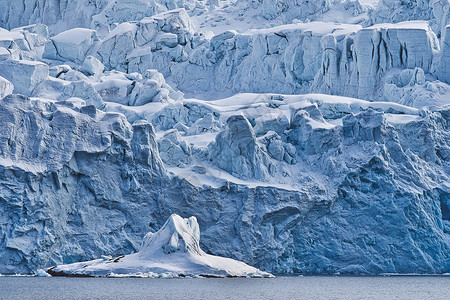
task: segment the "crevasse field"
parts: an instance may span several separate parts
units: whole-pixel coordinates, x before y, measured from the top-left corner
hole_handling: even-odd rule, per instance
[[[176,250],[180,258],[195,251],[212,264],[220,263],[212,255],[239,260],[251,266],[232,261],[248,273],[271,274],[450,274],[450,24],[450,2],[446,0],[314,0],[0,0],[0,199],[0,274],[34,274],[40,269],[96,259],[102,268],[107,260],[144,250],[151,236],[164,251],[164,259]],[[165,223],[172,214],[198,218]],[[164,260],[164,267],[176,275],[178,264]],[[179,258],[189,271],[191,265]]]

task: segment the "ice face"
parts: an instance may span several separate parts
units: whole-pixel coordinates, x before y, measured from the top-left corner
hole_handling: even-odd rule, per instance
[[[437,60],[436,74],[439,79],[444,82],[449,83],[450,83],[450,76],[448,71],[450,66],[450,26],[445,27],[445,33],[442,44],[442,50],[440,54],[439,60]]]
[[[0,98],[2,98],[6,96],[7,95],[12,94],[14,88],[13,84],[9,81],[2,77],[0,77]]]
[[[408,20],[429,20],[434,30],[439,34],[448,23],[450,2],[447,0],[431,0],[409,1],[405,4],[397,1],[380,1],[375,10],[371,12],[371,22],[376,23],[395,23]]]
[[[205,117],[189,123],[194,115],[172,115],[178,121],[171,126],[184,123],[188,130],[206,122],[223,123],[222,128],[193,135],[170,131],[159,138],[167,129],[154,130],[148,121],[137,121],[131,126],[124,115],[103,112],[74,98],[56,103],[10,95],[2,100],[3,158],[2,185],[11,187],[3,190],[2,215],[5,221],[17,219],[14,227],[2,226],[5,238],[2,250],[3,272],[25,272],[33,268],[94,258],[104,253],[119,255],[136,251],[149,223],[154,227],[170,212],[196,213],[203,226],[202,247],[213,253],[238,258],[259,267],[276,272],[347,273],[413,272],[445,272],[447,241],[448,214],[447,161],[449,156],[448,113],[445,109],[419,110],[389,102],[371,102],[341,97],[316,95],[263,97],[255,98],[248,94],[206,103],[215,111],[196,110]],[[247,116],[255,120],[282,113],[290,116],[286,131],[276,122],[265,123],[269,132],[256,134]],[[172,234],[167,239],[166,253],[172,253],[189,243]],[[341,254],[363,261],[356,265],[340,260]],[[164,110],[159,103],[150,103],[147,110]],[[412,241],[398,245],[399,233]],[[342,241],[349,236],[357,242],[349,242],[343,249]],[[26,214],[39,211],[39,217],[22,218]],[[424,227],[419,232],[408,230],[416,228],[417,221]],[[392,247],[397,250],[391,257],[385,253]],[[199,235],[192,225],[192,236]],[[285,250],[292,249],[287,260]],[[168,223],[167,228],[179,228]],[[148,119],[158,120],[149,114]]]
[[[184,10],[177,10],[142,20],[136,24],[126,23],[121,24],[98,45],[97,55],[108,69],[118,69],[125,72],[143,72],[147,68],[153,68],[159,71],[180,89],[188,94],[201,93],[211,98],[211,90],[217,95],[229,95],[236,92],[265,92],[290,93],[321,92],[375,100],[384,98],[383,89],[377,88],[393,70],[421,68],[425,73],[439,74],[433,67],[441,56],[445,61],[445,46],[441,52],[437,37],[425,21],[413,21],[394,24],[381,24],[362,29],[362,26],[316,22],[287,25],[263,30],[255,30],[245,33],[226,31],[209,39],[198,34]],[[416,100],[414,95],[411,99],[403,99],[404,103],[419,103],[426,100]]]
[[[49,67],[44,63],[34,61],[18,60],[7,60],[0,63],[0,76],[2,76],[11,82],[14,86],[14,90],[16,93],[20,93],[24,95],[30,96],[35,88],[42,82],[48,78],[49,74]]]
[[[222,169],[237,177],[245,179],[255,178],[264,180],[268,173],[268,162],[267,155],[262,151],[257,143],[256,136],[250,123],[243,115],[236,115],[230,117],[226,122],[226,128],[217,135],[214,143],[210,144],[210,148],[208,149],[210,160]]]
[[[434,94],[433,89],[448,90],[437,82],[424,87],[422,82],[417,82],[418,87],[398,90],[391,83],[392,73],[398,70],[413,70],[417,68],[446,82],[445,72],[446,42],[440,43],[427,23],[422,21],[412,21],[395,24],[379,24],[363,29],[358,25],[352,25],[316,22],[291,24],[268,29],[239,33],[235,31],[227,31],[209,38],[197,31],[186,11],[179,9],[131,23],[127,22],[117,25],[115,29],[101,38],[92,30],[80,28],[71,29],[52,37],[45,44],[44,58],[49,59],[70,62],[76,72],[66,72],[59,78],[72,81],[85,80],[84,75],[100,75],[102,63],[106,70],[143,74],[149,69],[155,69],[161,73],[177,88],[192,96],[199,92],[204,98],[216,98],[238,92],[266,92],[291,93],[320,92],[376,100],[388,99],[419,107],[433,102],[424,93]],[[110,98],[113,102],[117,95],[118,103],[129,105],[141,105],[154,101],[165,102],[169,98],[176,99],[180,97],[158,77],[139,82],[135,86],[117,83],[118,76],[110,84],[99,82],[105,94],[112,92],[108,87],[114,83],[119,94]],[[39,50],[27,51],[21,49],[16,52],[17,57],[24,55],[40,60]],[[13,34],[5,31],[5,41],[15,40],[16,30]],[[4,51],[6,59],[12,57],[11,46]],[[40,49],[44,36],[37,35],[40,31],[35,28],[33,34],[41,39]],[[57,47],[62,48],[63,58],[58,54]],[[93,61],[97,69],[97,74],[93,73]],[[29,31],[22,29],[16,33]],[[84,64],[81,68],[75,64]],[[437,104],[446,104],[439,100]],[[55,81],[50,84],[55,88]]]

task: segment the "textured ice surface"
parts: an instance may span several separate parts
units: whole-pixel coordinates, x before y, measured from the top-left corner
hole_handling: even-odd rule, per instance
[[[2,111],[2,205],[2,273],[27,272],[46,266],[92,259],[101,255],[119,255],[134,252],[148,228],[158,228],[162,219],[174,212],[184,215],[195,214],[203,228],[201,245],[208,253],[235,258],[271,272],[341,273],[367,273],[400,272],[435,273],[448,272],[448,207],[449,111],[443,108],[421,110],[387,102],[376,102],[322,95],[292,96],[244,94],[218,101],[181,100],[179,108],[170,103],[150,103],[134,109],[148,112],[145,116],[159,128],[156,135],[148,121],[139,121],[131,125],[124,115],[104,112],[75,99],[58,102],[8,96],[0,102]],[[192,136],[180,131],[175,134],[160,128],[191,128],[203,116],[211,119],[211,114],[221,127]],[[276,121],[267,133],[255,134],[252,123],[261,116],[283,114],[287,116],[286,130]],[[158,113],[170,107],[175,110],[170,124]]]
[[[14,88],[13,84],[9,81],[2,77],[0,77],[0,98],[2,98],[6,96],[7,95],[11,94],[13,92]]]
[[[98,39],[96,32],[93,30],[82,28],[74,28],[60,33],[52,37],[47,43],[43,54],[43,58],[65,61],[72,61],[78,63],[83,62],[89,50]]]
[[[21,94],[26,95],[31,95],[34,89],[42,82],[48,78],[49,74],[49,67],[44,63],[35,61],[21,60],[7,60],[0,62],[0,76],[2,76],[11,82],[14,86],[14,91]]]
[[[114,69],[129,73],[134,72],[143,73],[147,68],[157,69],[172,83],[189,96],[201,95],[205,98],[217,98],[239,92],[267,92],[290,93],[321,92],[373,100],[385,98],[383,86],[390,71],[420,68],[427,74],[438,75],[445,82],[444,64],[438,64],[439,60],[445,61],[445,43],[441,46],[435,34],[425,21],[413,21],[394,24],[380,24],[366,28],[356,25],[316,22],[285,25],[268,29],[254,30],[243,33],[228,31],[208,38],[196,29],[192,21],[184,10],[176,10],[142,20],[136,23],[122,23],[101,41],[93,44],[93,52],[103,63],[107,69]],[[416,103],[418,107],[427,104],[414,99],[406,99],[405,102]],[[433,63],[440,66],[433,69]]]
[[[0,28],[0,61],[8,59],[29,59],[33,60],[36,56],[38,57],[42,54],[46,42],[48,38],[48,31],[47,26],[40,24],[37,24],[14,29],[10,31]]]
[[[192,15],[205,27],[212,29],[218,28],[220,32],[225,28],[236,26],[246,28],[256,28],[264,23],[271,24],[289,23],[296,19],[303,21],[317,20],[361,22],[367,20],[366,12],[372,7],[365,5],[367,1],[353,0],[338,0],[302,1],[282,0],[271,1],[267,0],[256,1],[212,0],[205,1],[199,0],[109,0],[80,1],[34,0],[21,1],[9,0],[1,0],[0,5],[2,10],[0,14],[0,26],[6,28],[13,28],[34,23],[41,23],[49,25],[52,31],[56,33],[75,27],[81,27],[99,29],[106,32],[118,23],[129,21],[134,21],[166,11],[184,7]],[[234,24],[230,24],[232,19]]]
[[[444,20],[446,1],[420,1],[399,5],[400,1],[380,1],[377,6],[366,1],[238,1],[180,2],[140,1],[127,12],[128,1],[72,1],[56,6],[54,1],[0,1],[0,21],[11,30],[0,29],[0,214],[0,273],[33,273],[39,268],[88,260],[107,255],[124,255],[136,252],[144,235],[161,227],[169,215],[196,216],[202,229],[200,245],[207,253],[233,258],[273,273],[450,273],[450,166],[450,127],[449,28],[445,20],[437,31],[438,20]],[[396,19],[380,13],[384,23],[372,24],[374,11],[405,12],[401,23],[391,23]],[[151,3],[148,15],[141,15],[142,7]],[[28,25],[37,21],[50,24],[50,34],[46,25]]]
[[[54,32],[60,32],[64,30],[76,27],[93,28],[104,26],[108,27],[113,24],[128,21],[134,21],[175,8],[184,7],[195,9],[197,1],[193,0],[119,0],[93,0],[71,1],[49,0],[29,0],[25,1],[7,0],[1,0],[0,26],[6,28],[13,28],[35,23],[42,23],[50,26]]]
[[[256,136],[250,123],[243,115],[233,115],[226,122],[226,128],[216,136],[215,142],[210,144],[209,154],[210,160],[220,168],[228,172],[232,175],[246,179],[254,178],[264,180],[268,174],[268,155],[262,151],[257,143]]]
[[[74,276],[117,277],[133,276],[144,277],[180,277],[191,276],[214,277],[268,277],[272,275],[232,259],[210,255],[204,252],[200,247],[200,229],[195,217],[183,218],[173,213],[160,230],[154,233],[150,232],[145,235],[141,248],[137,253],[108,259],[102,259],[52,267],[46,271],[55,276]]]
[[[379,2],[375,10],[371,12],[371,21],[375,23],[394,23],[407,20],[429,20],[433,28],[438,33],[448,24],[450,15],[450,2],[447,0],[433,0],[405,1],[385,0]]]
[[[445,34],[442,40],[442,50],[440,54],[439,58],[437,61],[437,65],[436,69],[437,77],[442,81],[450,84],[450,71],[449,73],[450,67],[450,25],[445,28]]]

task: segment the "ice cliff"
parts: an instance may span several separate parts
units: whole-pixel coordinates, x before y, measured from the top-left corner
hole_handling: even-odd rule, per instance
[[[440,94],[447,94],[449,82],[445,70],[448,58],[446,34],[439,41],[430,26],[425,21],[411,21],[395,24],[380,24],[363,28],[359,25],[316,22],[292,24],[240,33],[231,30],[210,37],[198,30],[186,11],[179,9],[137,21],[118,24],[112,31],[105,33],[91,29],[75,28],[55,35],[46,40],[44,35],[25,36],[11,44],[11,35],[5,31],[4,59],[18,59],[20,55],[29,59],[60,61],[75,67],[85,62],[91,65],[94,58],[108,70],[116,70],[128,73],[136,72],[143,74],[148,69],[157,69],[176,87],[190,96],[201,95],[205,98],[229,96],[237,92],[309,93],[316,92],[376,100],[386,99],[419,107],[430,104],[432,95],[437,90],[436,104],[441,105]],[[433,76],[427,80],[409,81],[407,87],[404,82],[408,79],[396,80],[400,70],[416,70],[421,74]],[[25,42],[33,47],[19,46]],[[443,86],[433,78],[445,83]],[[18,54],[12,55],[13,49]],[[26,33],[31,31],[22,29]]]
[[[405,103],[417,103],[417,107],[428,104],[430,100],[425,93],[413,92],[426,90],[432,92],[439,83],[431,79],[411,83],[411,91],[401,83],[392,82],[401,70],[417,70],[423,74],[429,74],[448,84],[445,71],[447,44],[439,41],[427,23],[423,21],[412,21],[395,24],[381,24],[363,28],[359,25],[348,25],[317,22],[286,25],[243,33],[229,30],[210,38],[199,32],[185,10],[176,10],[135,22],[122,23],[102,39],[95,32],[84,29],[72,29],[50,38],[45,47],[42,58],[55,60],[82,63],[88,55],[94,56],[109,70],[117,70],[129,73],[137,72],[142,74],[149,68],[156,69],[178,88],[190,96],[200,94],[206,97],[228,96],[238,92],[262,92],[297,93],[318,92],[374,100],[395,98],[399,92],[411,99],[393,100]],[[448,86],[443,85],[439,93],[448,93]],[[77,36],[77,40],[68,40],[63,37],[72,35]],[[394,92],[393,83],[402,90]],[[61,48],[64,56],[57,53]]]
[[[450,27],[443,21],[438,31],[434,20],[444,20],[431,6],[446,5],[446,1],[429,1],[423,14],[414,5],[394,7],[413,12],[398,23],[380,23],[371,17],[392,18],[377,12],[392,2],[382,1],[375,6],[367,1],[295,1],[196,2],[140,1],[126,13],[121,10],[131,6],[125,1],[92,1],[85,7],[82,2],[44,1],[32,9],[34,1],[2,1],[0,36],[0,273],[32,273],[41,268],[90,260],[105,255],[127,255],[138,251],[144,234],[161,228],[169,215],[196,216],[202,231],[199,244],[206,253],[236,259],[270,273],[359,274],[399,273],[450,273],[450,73]],[[234,13],[244,4],[246,13],[256,13],[270,25],[248,30],[219,30],[215,33],[207,31],[201,20],[209,24],[227,25],[221,16]],[[331,22],[330,14],[341,15],[349,24]],[[138,13],[141,4],[152,8],[146,16]],[[86,13],[87,18],[68,17],[69,12]],[[352,19],[348,19],[348,9],[359,7]],[[248,20],[236,12],[236,25]],[[214,17],[219,22],[207,22],[206,16]]]
[[[151,125],[145,121],[136,121],[132,126],[122,114],[102,112],[77,98],[60,102],[31,99],[21,96],[8,96],[1,101],[2,119],[2,244],[2,273],[26,272],[56,263],[70,263],[97,257],[104,254],[127,254],[138,249],[139,241],[148,229],[157,227],[161,220],[174,211],[183,215],[196,214],[203,228],[202,245],[209,253],[235,258],[272,272],[341,273],[371,273],[396,272],[440,273],[448,270],[448,208],[449,204],[448,169],[449,150],[448,109],[419,110],[387,102],[372,102],[332,96],[263,96],[244,94],[227,99],[203,103],[190,100],[164,103],[157,102],[146,105],[153,115],[147,115],[157,127],[156,135]],[[216,123],[223,124],[193,135],[187,134],[204,116],[211,121],[211,113]],[[161,130],[159,110],[174,111],[175,129]],[[180,109],[189,107],[184,117]]]

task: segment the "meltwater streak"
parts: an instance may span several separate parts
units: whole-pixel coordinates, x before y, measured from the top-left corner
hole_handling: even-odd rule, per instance
[[[38,298],[51,299],[409,299],[447,299],[450,292],[450,276],[374,276],[358,277],[305,276],[303,277],[281,277],[269,279],[248,279],[244,278],[218,279],[150,279],[128,278],[55,278],[29,277],[0,277],[0,299],[34,299]]]

